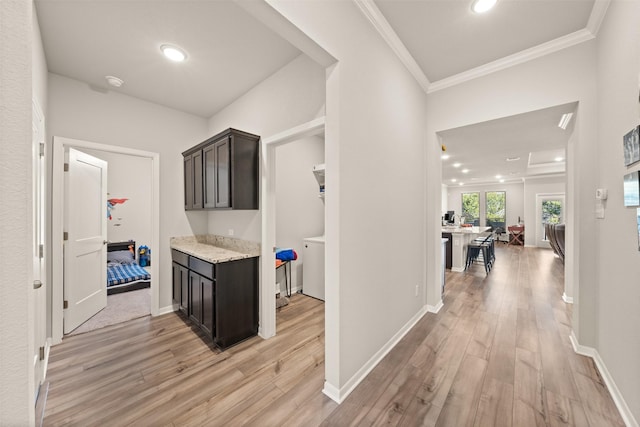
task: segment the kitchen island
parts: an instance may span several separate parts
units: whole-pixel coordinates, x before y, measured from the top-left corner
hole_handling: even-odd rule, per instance
[[[451,271],[460,272],[464,271],[467,252],[467,245],[481,234],[489,231],[492,227],[478,227],[442,226],[442,237],[448,238],[451,234],[450,242],[451,246]]]

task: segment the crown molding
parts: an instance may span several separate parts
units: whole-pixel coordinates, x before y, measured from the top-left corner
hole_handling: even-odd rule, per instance
[[[611,0],[596,0],[593,7],[587,24],[586,29],[592,33],[594,37],[597,36],[598,32],[603,21],[609,6]]]
[[[361,11],[391,48],[422,88],[428,94],[450,87],[512,67],[555,52],[568,48],[595,38],[606,13],[611,0],[595,0],[588,22],[585,28],[547,42],[457,74],[431,83],[376,5],[373,0],[353,0]]]
[[[582,29],[573,33],[563,36],[542,44],[505,57],[478,67],[469,70],[434,82],[428,88],[427,93],[431,93],[443,89],[502,70],[524,63],[529,61],[573,46],[595,38],[595,37],[588,29]]]
[[[374,2],[373,0],[354,0],[354,3],[358,6],[361,11],[391,48],[426,93],[431,83],[430,82],[420,67],[400,39]]]

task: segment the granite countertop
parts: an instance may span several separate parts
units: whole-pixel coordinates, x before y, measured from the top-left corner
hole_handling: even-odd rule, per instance
[[[442,233],[461,234],[477,234],[482,233],[488,231],[491,227],[476,227],[478,226],[470,227],[448,226],[442,226]]]
[[[219,263],[260,256],[260,245],[259,243],[217,235],[197,235],[193,236],[172,237],[170,241],[170,247],[177,250],[211,263]]]

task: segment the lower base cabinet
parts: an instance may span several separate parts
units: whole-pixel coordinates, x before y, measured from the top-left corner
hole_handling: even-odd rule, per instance
[[[224,349],[256,334],[258,330],[258,257],[213,264],[173,249],[172,253],[173,261],[173,295],[174,301],[191,322],[196,326],[220,348]],[[185,310],[181,309],[183,301],[187,301]],[[184,298],[185,288],[188,295]]]

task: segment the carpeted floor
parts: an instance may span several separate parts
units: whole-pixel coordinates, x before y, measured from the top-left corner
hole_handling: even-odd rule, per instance
[[[107,307],[101,311],[67,335],[73,335],[87,332],[141,317],[150,315],[150,288],[111,295],[107,296]]]

